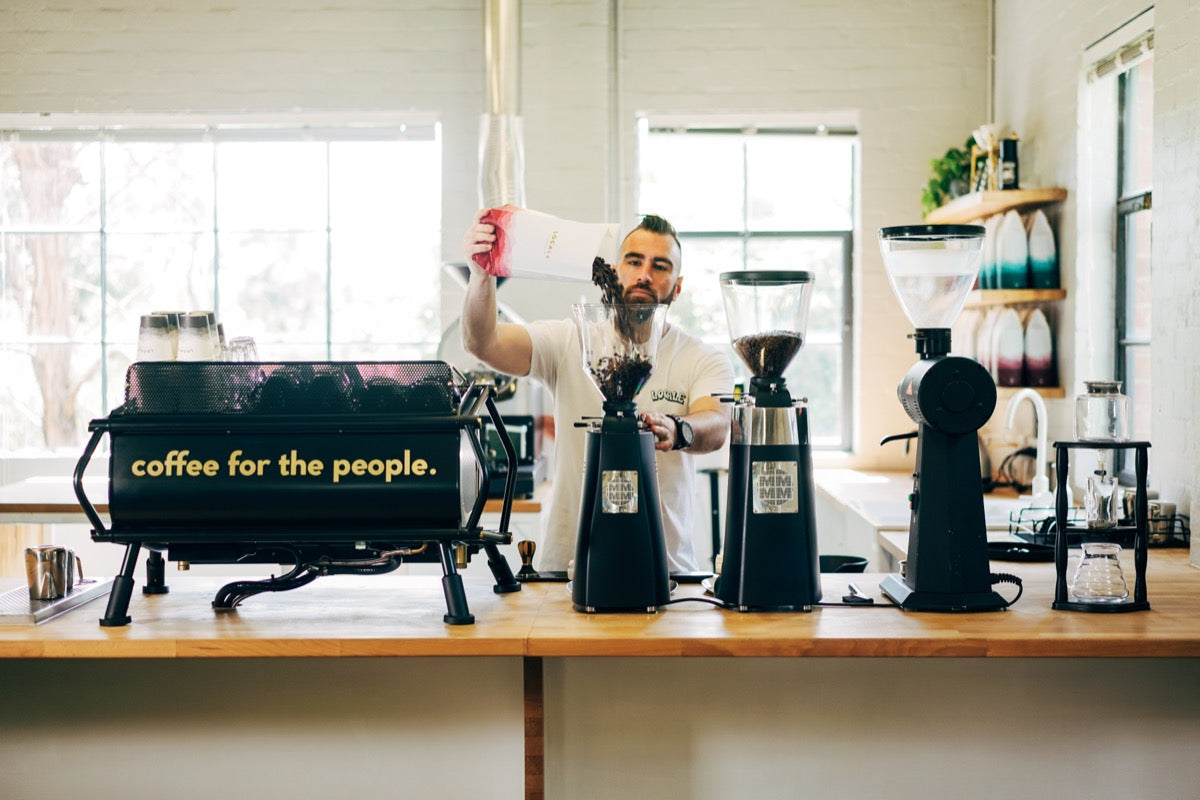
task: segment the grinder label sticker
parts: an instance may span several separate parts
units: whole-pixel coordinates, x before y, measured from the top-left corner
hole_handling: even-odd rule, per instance
[[[601,477],[602,514],[636,514],[638,510],[638,472],[634,470],[603,470]]]
[[[798,512],[797,474],[797,463],[793,461],[756,461],[751,464],[752,512],[758,514],[782,514]]]

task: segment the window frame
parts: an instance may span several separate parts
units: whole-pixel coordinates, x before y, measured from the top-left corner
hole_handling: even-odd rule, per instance
[[[1114,377],[1123,384],[1124,393],[1132,406],[1137,403],[1138,390],[1132,372],[1134,356],[1138,349],[1152,347],[1149,329],[1144,336],[1131,335],[1133,309],[1129,306],[1137,279],[1137,271],[1129,262],[1129,228],[1134,216],[1143,213],[1152,214],[1153,203],[1152,190],[1126,186],[1127,164],[1134,155],[1130,145],[1139,141],[1131,128],[1135,127],[1133,89],[1130,84],[1136,69],[1150,58],[1140,58],[1117,74],[1117,197],[1115,205],[1114,298],[1115,323],[1114,328]],[[1116,451],[1116,464],[1119,479],[1126,484],[1136,483],[1131,452]],[[1146,98],[1136,98],[1144,103]]]
[[[854,147],[850,174],[846,176],[850,190],[850,227],[844,230],[788,229],[757,229],[750,227],[745,145],[743,141],[742,202],[742,230],[702,230],[676,229],[681,242],[710,239],[737,240],[741,245],[741,270],[746,269],[749,248],[752,242],[770,239],[804,240],[840,240],[842,251],[841,331],[838,352],[840,374],[838,418],[840,422],[835,441],[819,445],[814,443],[813,449],[829,453],[848,453],[852,451],[855,437],[854,398],[855,365],[854,354],[854,246],[858,232],[859,131],[854,125],[751,125],[657,124],[652,119],[643,117],[639,128],[643,136],[657,134],[716,135],[748,137],[752,136],[847,137],[852,138]],[[728,340],[719,340],[720,345],[728,345]],[[640,186],[640,177],[634,184]]]
[[[403,114],[362,114],[350,119],[325,115],[270,115],[203,118],[184,115],[151,116],[133,115],[0,115],[0,141],[28,143],[74,143],[97,146],[99,213],[94,225],[60,225],[38,222],[0,223],[0,234],[19,236],[45,234],[81,235],[96,238],[98,272],[95,288],[99,293],[99,324],[95,327],[86,326],[65,337],[48,337],[25,331],[23,335],[6,337],[6,346],[19,348],[41,343],[48,343],[97,348],[99,407],[106,412],[111,391],[115,391],[124,377],[113,372],[112,358],[131,336],[113,336],[109,314],[109,234],[130,232],[110,228],[106,219],[107,193],[104,182],[110,166],[104,149],[120,142],[199,144],[212,145],[211,159],[214,175],[219,171],[220,143],[316,143],[325,146],[324,224],[304,230],[325,235],[324,280],[317,303],[325,312],[322,341],[314,343],[315,348],[323,348],[326,358],[349,341],[335,338],[331,305],[334,301],[334,261],[330,157],[337,143],[422,141],[433,143],[439,151],[444,145],[440,122],[432,115],[416,112]],[[34,474],[62,472],[63,449],[43,445],[10,451],[8,437],[0,443],[0,460],[4,466],[2,478],[32,469]],[[235,229],[218,225],[218,181],[214,179],[212,221],[191,232],[212,242],[212,301],[214,310],[220,313],[221,235]],[[441,334],[436,324],[421,341],[399,340],[400,345],[436,348]],[[85,404],[84,420],[96,395],[91,391],[79,396]],[[10,460],[33,465],[9,470]],[[137,233],[171,233],[146,229]],[[440,239],[433,242],[440,252]]]

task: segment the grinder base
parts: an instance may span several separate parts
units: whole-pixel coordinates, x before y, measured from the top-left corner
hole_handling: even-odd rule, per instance
[[[968,612],[1002,610],[1010,603],[997,593],[992,591],[959,593],[922,591],[916,590],[909,586],[899,574],[893,574],[885,577],[880,583],[880,589],[885,595],[903,609],[914,611],[949,612]]]

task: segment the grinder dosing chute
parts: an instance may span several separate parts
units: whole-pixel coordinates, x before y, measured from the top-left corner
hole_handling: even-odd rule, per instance
[[[809,271],[735,271],[721,274],[720,281],[733,348],[752,374],[748,393],[733,399],[727,512],[721,571],[715,582],[716,597],[739,610],[809,611],[821,597],[807,403],[791,397],[783,376],[804,342],[813,278]]]
[[[580,611],[654,611],[669,600],[669,576],[659,497],[653,434],[639,424],[635,398],[653,370],[665,321],[666,305],[636,304],[624,305],[580,304],[573,307],[581,341],[584,370],[603,398],[603,419],[586,422],[585,463],[572,590],[573,607]]]
[[[885,437],[884,441],[917,436],[908,554],[901,573],[887,576],[880,585],[883,592],[904,609],[920,611],[981,611],[1003,609],[1008,603],[991,586],[976,432],[988,421],[996,405],[996,386],[988,371],[973,359],[950,356],[951,326],[962,308],[978,273],[985,230],[982,226],[949,225],[886,227],[878,232],[885,268],[898,301],[916,330],[913,336],[920,359],[905,375],[898,388],[898,398],[910,418],[920,426],[917,432]]]

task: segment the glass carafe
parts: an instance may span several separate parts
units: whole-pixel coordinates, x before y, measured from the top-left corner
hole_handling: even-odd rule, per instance
[[[1121,548],[1118,544],[1103,542],[1091,542],[1082,544],[1082,556],[1076,569],[1071,593],[1073,600],[1080,602],[1101,603],[1117,603],[1125,601],[1129,595],[1128,587],[1125,581],[1119,559]]]
[[[1085,381],[1085,393],[1076,396],[1075,405],[1074,431],[1076,440],[1089,442],[1102,441],[1126,441],[1129,437],[1129,398],[1121,393],[1122,384],[1118,381]]]

